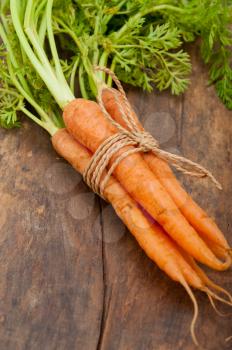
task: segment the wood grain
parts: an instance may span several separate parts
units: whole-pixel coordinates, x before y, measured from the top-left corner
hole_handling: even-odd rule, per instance
[[[192,305],[183,289],[169,279],[147,258],[107,204],[102,202],[88,190],[74,170],[56,155],[45,132],[25,121],[21,129],[8,132],[0,130],[0,201],[1,205],[0,216],[0,350],[7,350],[142,350],[187,350],[194,349],[189,333],[189,325],[192,315]],[[195,180],[178,175],[196,200],[216,219],[230,241],[232,197],[231,179],[232,113],[226,110],[217,98],[213,87],[206,86],[207,72],[198,58],[199,47],[195,45],[192,49],[193,65],[193,74],[190,88],[184,96],[174,97],[166,93],[147,94],[130,88],[127,95],[148,129],[157,137],[164,148],[177,152],[208,167],[222,183],[224,190],[220,192],[206,180]],[[197,334],[202,345],[209,350],[232,349],[232,343],[225,343],[224,339],[232,334],[231,317],[219,318],[212,310],[206,297],[198,292],[200,315],[197,327]],[[219,273],[209,271],[210,276],[232,291],[232,272]]]

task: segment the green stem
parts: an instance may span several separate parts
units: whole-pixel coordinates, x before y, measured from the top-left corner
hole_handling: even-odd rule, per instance
[[[35,20],[33,16],[34,5],[34,1],[32,0],[28,0],[26,8],[25,16],[24,21],[24,29],[27,36],[33,46],[38,57],[42,65],[47,71],[50,75],[55,77],[55,75],[46,54],[40,44],[40,42],[35,26]]]
[[[54,97],[57,102],[62,109],[70,102],[75,98],[72,93],[68,86],[60,86],[60,85],[50,66],[47,70],[47,64],[44,66],[36,56],[28,42],[23,30],[19,15],[20,10],[19,9],[20,1],[16,0],[10,0],[11,14],[13,24],[19,40],[31,63],[44,82],[47,86],[49,90]],[[44,57],[43,49],[39,45],[39,38],[35,43],[38,48],[38,50],[42,55]],[[34,36],[32,40],[36,40]],[[29,0],[28,4],[30,5],[30,0]],[[31,29],[29,32],[31,33]]]
[[[50,46],[51,51],[55,65],[56,75],[60,83],[64,85],[68,83],[67,82],[64,76],[57,50],[53,32],[52,25],[52,14],[53,0],[47,0],[46,16],[47,24],[47,28],[48,38]]]
[[[80,64],[79,71],[79,81],[81,93],[83,97],[83,98],[87,99],[89,98],[87,92],[85,88],[84,75],[83,64]]]
[[[97,38],[99,30],[99,24],[101,15],[100,14],[96,16],[95,26],[94,35],[95,39],[94,43],[94,47],[93,64],[95,65],[97,64],[99,56],[98,43],[98,38]]]
[[[72,69],[70,80],[70,87],[74,95],[75,85],[75,79],[76,73],[78,66],[80,60],[79,57],[78,57],[75,62]]]
[[[114,72],[116,64],[116,57],[114,57],[111,64],[110,69],[113,73]],[[110,87],[112,87],[112,78],[109,74],[107,81],[107,85]]]
[[[31,96],[27,94],[27,93],[20,84],[17,79],[12,66],[9,60],[8,61],[8,67],[11,79],[13,83],[22,96],[28,101],[31,106],[35,109],[42,119],[42,120],[36,117],[30,112],[22,106],[21,105],[20,110],[33,120],[35,122],[46,130],[52,135],[58,130],[58,129],[45,112],[34,100]]]
[[[52,109],[51,113],[47,112],[48,114],[48,115],[52,121],[56,126],[56,127],[60,128],[64,128],[65,126],[63,118],[59,108],[58,105],[54,105],[53,107],[52,105]]]
[[[40,44],[43,48],[44,47],[44,43],[46,35],[47,25],[46,13],[44,12],[43,16],[42,17],[40,25],[38,34],[40,42]]]
[[[37,58],[31,48],[23,31],[22,26],[20,22],[18,11],[19,11],[18,6],[18,1],[16,0],[11,0],[10,2],[12,19],[14,27],[20,42],[30,61],[40,76],[47,82],[48,82],[46,76],[47,76],[46,71],[43,66]]]
[[[82,55],[82,60],[84,68],[88,76],[89,82],[90,87],[94,94],[95,96],[97,92],[97,84],[96,79],[95,81],[96,76],[93,71],[93,68],[88,56],[87,50],[86,50],[84,45],[80,39],[77,36],[63,21],[58,18],[55,17],[56,22],[63,27],[65,33],[69,35],[77,46],[80,51],[81,57]]]
[[[43,128],[52,136],[59,130],[53,123],[49,123],[47,122],[45,123],[38,118],[28,110],[26,108],[22,107],[20,109],[23,113],[37,124]]]
[[[143,45],[135,44],[113,44],[112,47],[115,48],[124,48],[122,49],[127,48],[142,48],[143,50],[144,46]]]
[[[12,81],[16,88],[20,93],[35,109],[41,117],[45,122],[50,122],[50,120],[46,113],[44,111],[34,100],[30,95],[26,92],[18,81],[16,77],[16,75],[14,71],[10,61],[9,60],[7,61],[8,65],[9,73]]]
[[[107,63],[109,54],[108,52],[104,51],[101,56],[99,62],[99,66],[102,67],[107,67]],[[101,71],[97,71],[95,74],[97,77],[101,82],[105,82],[106,78],[106,76],[105,72]]]
[[[40,0],[38,7],[36,7],[35,14],[36,22],[36,26],[37,28],[38,21],[41,13],[43,13],[43,9],[45,8],[47,0],[42,0],[42,1]]]
[[[3,26],[5,29],[5,31],[8,27],[7,21],[4,15],[2,14],[0,14],[0,18],[2,22]]]

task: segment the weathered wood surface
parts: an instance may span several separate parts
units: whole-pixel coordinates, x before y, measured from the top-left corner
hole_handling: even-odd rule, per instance
[[[195,349],[189,334],[189,326],[192,316],[192,305],[183,289],[168,279],[145,255],[108,206],[91,193],[74,170],[56,155],[45,132],[26,122],[21,129],[9,132],[0,131],[0,275],[0,350],[164,350]],[[193,50],[193,64],[194,68],[191,86],[185,95],[177,98],[165,93],[144,94],[131,88],[128,92],[130,100],[148,128],[160,141],[162,146],[200,162],[211,170],[222,183],[225,191],[219,192],[210,182],[181,177],[193,197],[214,216],[230,241],[232,196],[231,177],[232,113],[226,110],[217,98],[213,87],[206,87],[207,74],[201,63],[196,59],[198,51],[196,46]],[[200,293],[196,293],[200,308],[200,315],[197,326],[197,333],[201,344],[210,350],[231,349],[232,343],[225,343],[223,339],[232,334],[231,317],[221,318],[214,313],[206,297]],[[232,270],[224,273],[209,272],[211,276],[232,291]]]

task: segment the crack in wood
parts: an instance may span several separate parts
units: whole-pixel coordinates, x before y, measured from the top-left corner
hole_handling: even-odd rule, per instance
[[[100,220],[101,234],[102,242],[101,246],[102,252],[101,250],[102,256],[101,254],[102,262],[102,281],[103,285],[102,302],[102,309],[101,320],[100,325],[99,336],[97,344],[96,350],[101,350],[102,341],[104,332],[105,324],[105,317],[106,299],[107,287],[105,279],[105,259],[104,244],[105,246],[104,239],[104,227],[103,216],[102,201],[99,197],[98,201],[100,214]]]

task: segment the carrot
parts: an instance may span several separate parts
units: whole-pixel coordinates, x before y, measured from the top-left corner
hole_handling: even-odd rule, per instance
[[[193,274],[192,269],[186,262],[180,253],[179,253],[177,245],[169,238],[161,227],[157,223],[149,221],[138,207],[136,202],[131,198],[117,181],[111,176],[105,188],[104,194],[106,198],[113,206],[117,214],[122,220],[136,239],[141,247],[149,257],[152,260],[172,279],[179,282],[179,274],[178,270],[181,269],[181,273],[186,277],[188,283],[195,288],[200,289],[202,288],[202,283],[198,276]],[[71,136],[66,129],[61,129],[56,132],[52,138],[52,143],[57,153],[69,162],[78,172],[82,174],[89,163],[92,155],[91,153]],[[179,268],[174,266],[178,263]]]
[[[210,287],[224,294],[228,297],[230,303],[232,303],[232,295],[223,288],[211,281],[205,273],[197,264],[191,256],[190,256],[170,238],[170,243],[172,243],[169,249],[171,250],[174,248],[179,253],[176,256],[177,261],[182,273],[184,276],[187,282],[190,286],[201,290],[207,293],[206,286]],[[217,253],[219,257],[226,258],[225,252],[222,248],[215,245],[210,242],[212,250]],[[149,214],[145,212],[142,207],[142,211],[147,219],[154,224],[159,226]],[[163,231],[163,234],[166,235],[165,231]],[[197,279],[195,278],[197,273]],[[198,282],[200,278],[201,282]],[[203,282],[203,286],[201,285]]]
[[[224,263],[218,260],[197,233],[189,224],[159,181],[154,175],[143,159],[142,155],[137,153],[129,156],[122,160],[114,171],[114,175],[122,185],[138,203],[144,207],[147,211],[165,230],[171,237],[191,255],[199,261],[217,270],[225,270],[229,265],[228,261]],[[73,136],[92,152],[95,152],[102,142],[117,132],[117,129],[107,121],[97,103],[82,99],[76,99],[69,103],[64,110],[63,117],[67,128]],[[111,160],[111,162],[124,151],[134,149],[131,147],[123,147]]]
[[[151,169],[165,188],[172,198],[180,210],[193,227],[205,238],[206,238],[218,245],[227,250],[229,246],[223,234],[212,219],[204,211],[191,197],[182,187],[169,166],[165,161],[157,157],[151,152],[144,154],[144,158]],[[102,89],[102,98],[106,109],[113,119],[125,127],[126,125],[122,118],[120,109],[114,95],[116,93],[122,109],[125,111],[125,103],[121,95],[116,89]],[[138,118],[132,109],[132,114],[138,127],[142,132],[143,128]]]
[[[192,287],[200,289],[202,286],[198,277],[192,275],[192,270],[182,257],[175,242],[170,239],[158,223],[152,222],[144,215],[138,207],[136,202],[131,198],[117,181],[112,176],[106,186],[104,193],[108,201],[112,204],[118,215],[127,226],[143,249],[150,258],[174,280],[178,279],[170,272],[173,258],[176,260],[181,267],[182,272],[185,276],[188,282]],[[75,170],[82,174],[89,163],[92,155],[91,153],[71,136],[66,129],[61,129],[56,132],[52,138],[52,143],[57,153],[69,162]]]
[[[207,293],[210,299],[212,304],[215,308],[212,297],[219,299],[224,302],[224,299],[219,297],[206,287],[206,284],[222,292],[225,290],[211,282],[207,277],[190,257],[184,252],[183,253],[177,245],[164,231],[159,224],[150,221],[138,207],[137,203],[133,200],[116,180],[111,176],[104,190],[104,195],[114,208],[118,215],[126,225],[148,257],[152,260],[172,279],[180,283],[185,289],[193,302],[194,308],[194,313],[190,328],[192,337],[195,344],[198,345],[195,333],[195,325],[198,314],[198,305],[195,297],[190,287],[195,288]],[[59,155],[66,159],[75,169],[82,174],[89,163],[92,155],[91,152],[84,147],[71,136],[66,129],[61,129],[53,135],[52,140],[53,146]],[[230,294],[225,291],[225,294]]]
[[[193,302],[194,308],[194,314],[191,326],[191,334],[196,346],[198,343],[195,334],[194,328],[198,313],[198,308],[196,300],[189,286],[190,285],[198,289],[204,289],[202,281],[189,264],[185,260],[178,250],[177,246],[170,239],[159,225],[151,222],[147,219],[138,207],[136,202],[129,196],[118,182],[112,176],[106,186],[104,192],[106,199],[110,201],[119,216],[129,229],[141,247],[152,260],[172,279],[180,283],[185,289]],[[76,170],[82,174],[87,166],[91,158],[91,153],[71,136],[66,129],[61,129],[53,135],[52,140],[53,146],[59,155],[66,159]]]
[[[221,231],[217,226],[213,219],[209,217],[206,213],[187,193],[181,186],[167,163],[150,153],[145,155],[145,159],[148,164],[152,170],[156,175],[160,181],[162,183],[181,211],[186,218],[191,224],[203,237],[208,239],[226,250],[229,249],[229,245],[226,239]]]

